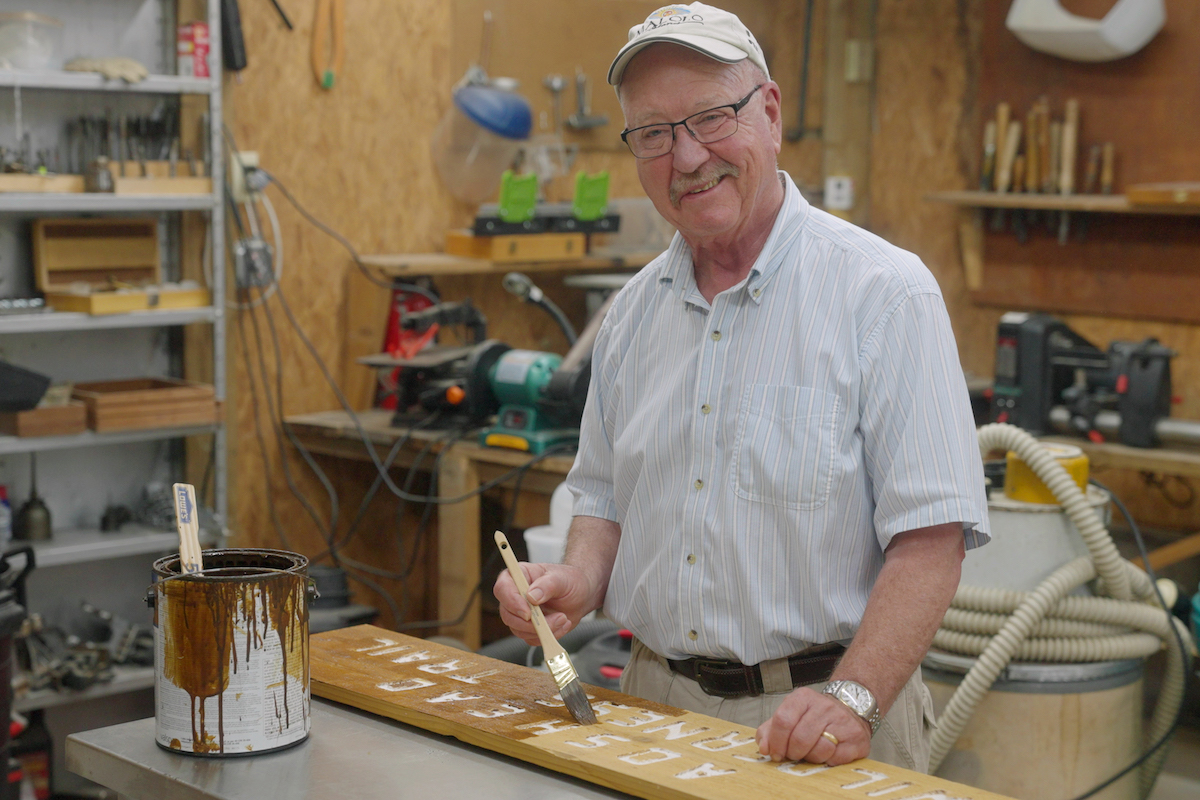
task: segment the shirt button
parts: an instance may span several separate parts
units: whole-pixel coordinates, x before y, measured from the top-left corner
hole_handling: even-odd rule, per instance
[[[712,411],[710,404],[702,404],[701,409],[702,413],[707,415]]]
[[[697,479],[694,483],[694,487],[698,490],[702,489],[704,484],[702,480],[701,479]]]
[[[721,340],[721,332],[718,330],[714,330],[711,334],[712,340],[717,341]]]
[[[758,297],[760,296],[762,291],[761,288],[757,288],[753,290],[753,296],[757,298]]]
[[[694,641],[698,639],[698,634],[696,630],[692,629],[694,630],[689,630],[688,635],[689,638]]]
[[[689,554],[686,558],[687,563],[690,565],[694,565],[696,562],[696,558],[694,554]]]

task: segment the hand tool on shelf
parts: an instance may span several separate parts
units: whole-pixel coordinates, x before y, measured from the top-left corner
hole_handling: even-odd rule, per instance
[[[1102,194],[1109,195],[1113,193],[1115,150],[1113,142],[1106,142],[1102,148],[1100,185]]]
[[[1010,190],[1012,183],[1012,171],[1021,139],[1021,123],[1017,121],[1011,121],[1004,137],[1004,148],[1000,152],[996,175],[996,191],[1001,194],[1006,193]],[[1005,217],[1003,209],[999,208],[994,210],[991,222],[991,230],[998,231],[1003,229]]]
[[[999,102],[996,108],[996,167],[994,172],[993,191],[1004,191],[1000,187],[1002,173],[1007,172],[1011,167],[1011,158],[1007,159],[1008,169],[1004,168],[1008,146],[1011,107],[1005,102]],[[993,209],[990,220],[990,228],[994,231],[999,231],[1003,229],[1005,215],[1003,209]]]
[[[584,725],[597,724],[597,719],[568,655],[552,634],[540,607],[530,602],[531,620],[543,648],[546,666],[550,670],[566,708],[577,722]],[[521,596],[527,600],[529,586],[523,571],[520,567],[505,535],[500,531],[495,531],[495,540],[508,570]]]
[[[1053,119],[1048,126],[1049,148],[1048,173],[1043,191],[1048,194],[1058,194],[1059,188],[1059,178],[1061,167],[1062,122]],[[1048,233],[1055,235],[1057,231],[1058,220],[1054,212],[1048,212],[1046,217]]]
[[[1093,144],[1089,149],[1085,170],[1083,189],[1084,194],[1093,194],[1097,191],[1102,157],[1102,146]],[[1080,218],[1077,224],[1077,233],[1079,241],[1085,240],[1091,214],[1084,213]]]
[[[1059,187],[1061,196],[1068,197],[1074,193],[1076,151],[1079,123],[1079,101],[1071,97],[1066,103],[1065,120],[1063,126]],[[1058,234],[1058,241],[1061,246],[1068,242],[1070,227],[1070,212],[1064,210],[1060,218]]]
[[[202,553],[199,541],[199,529],[194,486],[184,483],[174,483],[173,494],[177,526],[180,539],[180,565],[182,574],[193,574],[203,571]]]
[[[1028,215],[1026,209],[1012,209],[1012,229],[1018,241],[1023,245],[1028,239]],[[1027,167],[1026,155],[1018,155],[1014,160],[1012,171],[1012,180],[1014,192],[1020,194],[1023,190]]]

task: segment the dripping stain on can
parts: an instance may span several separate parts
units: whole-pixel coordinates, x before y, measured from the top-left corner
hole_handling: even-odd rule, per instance
[[[221,757],[281,749],[302,742],[309,731],[308,560],[298,554],[275,550],[233,549],[206,551],[204,572],[197,575],[181,576],[178,555],[155,562],[154,611],[156,638],[156,741],[160,746],[178,752]]]

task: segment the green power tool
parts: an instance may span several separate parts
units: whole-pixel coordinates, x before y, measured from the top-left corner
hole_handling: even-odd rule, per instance
[[[559,409],[546,403],[546,388],[563,361],[562,357],[553,353],[514,349],[506,351],[489,371],[488,378],[492,391],[501,404],[496,417],[496,423],[480,434],[480,444],[520,450],[538,454],[555,445],[578,441],[578,419],[572,427]]]

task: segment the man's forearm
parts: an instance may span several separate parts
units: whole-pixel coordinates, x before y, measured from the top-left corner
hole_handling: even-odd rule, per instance
[[[601,518],[586,516],[575,516],[571,522],[563,563],[580,569],[585,573],[591,586],[591,600],[595,609],[603,605],[607,588],[615,560],[622,528],[615,522]]]
[[[923,658],[958,586],[964,552],[961,523],[953,523],[901,533],[894,537],[886,552],[886,560],[869,598],[862,622],[850,647],[832,676],[834,680],[853,680],[867,687],[874,695],[882,713],[886,713]]]

